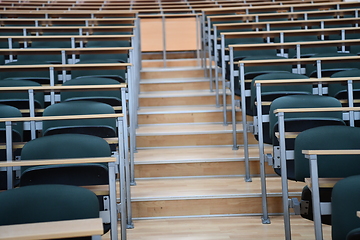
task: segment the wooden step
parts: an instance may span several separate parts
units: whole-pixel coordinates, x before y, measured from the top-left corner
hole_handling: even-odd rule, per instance
[[[215,106],[206,105],[204,106],[171,106],[149,107],[141,107],[138,111],[138,118],[139,124],[152,124],[175,123],[202,123],[210,122],[217,123],[223,122],[223,109]],[[231,109],[229,105],[227,112],[227,119],[231,119]],[[236,116],[237,121],[241,121],[241,115],[239,112]],[[252,121],[252,117],[248,116],[248,121]]]
[[[127,240],[182,240],[186,239],[197,240],[237,240],[241,239],[248,240],[275,240],[284,239],[284,221],[283,216],[270,216],[271,224],[262,224],[259,216],[230,216],[225,217],[202,217],[163,219],[134,219],[135,228],[128,231]],[[291,232],[294,240],[307,240],[315,238],[314,227],[313,222],[296,215],[290,216],[291,224]],[[331,240],[331,226],[327,225],[323,225],[324,240]],[[110,234],[108,233],[102,236],[102,240],[110,240]]]
[[[180,59],[193,59],[197,57],[197,55],[196,51],[183,51],[179,52],[167,52],[166,54],[166,58],[167,60]],[[164,58],[163,52],[150,52],[144,53],[143,51],[142,56],[142,60],[163,60]]]
[[[235,150],[228,146],[215,146],[213,147],[201,147],[171,148],[139,149],[135,156],[135,176],[137,179],[142,178],[177,177],[184,176],[219,176],[228,175],[245,176],[245,166],[243,149]],[[260,172],[258,147],[254,145],[250,149],[250,171],[252,176],[258,176]],[[266,168],[267,174],[274,175],[273,168],[265,164]],[[271,148],[267,148],[267,152],[272,152]]]
[[[208,90],[196,90],[194,91],[176,91],[156,92],[152,92],[140,93],[139,98],[139,107],[160,106],[174,106],[197,105],[216,105],[216,97],[215,92],[211,92]],[[230,95],[227,96],[227,101],[230,102]],[[220,96],[219,101],[222,105],[222,99]]]
[[[243,178],[237,177],[213,177],[209,178],[189,178],[167,179],[137,180],[137,185],[132,188],[132,196],[133,218],[149,218],[164,217],[197,216],[244,214],[261,214],[262,210],[261,205],[260,182],[260,178],[253,178],[253,182],[245,182]],[[281,188],[281,182],[279,177],[267,178],[268,206],[269,213],[282,213]],[[289,181],[289,196],[298,198],[305,183]]]
[[[137,147],[141,148],[146,147],[154,147],[177,146],[196,146],[213,145],[211,146],[225,145],[232,146],[232,125],[225,126],[221,123],[208,124],[173,124],[165,125],[161,124],[155,125],[140,125],[136,132],[136,137]],[[243,143],[242,127],[238,124],[237,129],[238,133],[237,135],[238,143]],[[257,142],[251,133],[248,134],[249,140],[249,144],[256,144]]]
[[[163,78],[165,79],[145,79],[140,82],[140,92],[159,91],[173,91],[194,90],[209,90],[210,88],[210,83],[208,79],[204,78],[187,78],[169,79]]]
[[[173,67],[198,67],[202,65],[201,59],[189,58],[187,59],[169,59],[165,60],[165,61],[161,59],[155,60],[142,60],[142,67],[145,68],[154,68]]]
[[[141,74],[141,79],[151,79],[168,78],[166,79],[173,78],[202,78],[206,75],[203,74],[205,73],[203,68],[199,67],[182,67],[180,68],[146,68],[142,69]]]

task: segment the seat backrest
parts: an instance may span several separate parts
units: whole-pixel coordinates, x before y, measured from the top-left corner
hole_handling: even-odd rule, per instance
[[[309,160],[302,154],[302,150],[328,150],[335,149],[339,150],[344,149],[360,149],[360,128],[347,126],[322,126],[320,127],[313,128],[302,132],[296,137],[294,150],[295,172],[295,176],[296,180],[301,181],[310,176],[309,169]],[[360,174],[360,162],[358,156],[354,155],[333,156],[318,156],[318,167],[319,177],[333,177],[340,178],[358,174]]]
[[[26,143],[23,148],[21,154],[22,161],[30,160],[53,159],[79,158],[100,157],[111,157],[111,150],[109,145],[103,138],[81,134],[60,134],[37,138]],[[96,163],[94,164],[58,165],[25,167],[21,167],[21,172],[20,185],[51,184],[63,184],[83,186],[90,185],[95,185],[108,184],[107,164]]]
[[[259,75],[255,73],[259,73],[271,71],[284,71],[291,72],[292,70],[292,66],[287,64],[285,65],[279,64],[275,64],[273,65],[253,66],[246,66],[245,64],[245,79],[251,79],[257,75]],[[261,60],[280,59],[287,59],[284,57],[273,55],[262,55],[260,56],[249,56],[243,59],[244,61],[253,60]]]
[[[341,107],[340,101],[332,97],[327,96],[313,95],[292,95],[278,98],[273,101],[270,106],[269,117],[269,133],[273,140],[273,145],[279,145],[274,133],[278,131],[278,119],[273,110],[279,109],[294,108],[320,108],[337,107]],[[295,113],[286,113],[284,117],[285,123],[285,130],[291,132],[301,132],[307,129],[319,126],[328,125],[346,125],[342,119],[342,112],[313,112],[299,113],[293,112]],[[287,141],[286,147],[293,150],[293,144]]]
[[[312,55],[315,53],[332,53],[336,54],[337,52],[337,47],[335,46],[330,46],[330,47],[325,45],[315,46],[308,47],[308,46],[301,45],[300,48],[300,54],[303,56],[310,54]],[[320,36],[312,35],[298,35],[296,36],[285,36],[284,42],[293,42],[320,41]],[[288,49],[289,54],[289,58],[296,57],[297,52],[295,46],[294,48]]]
[[[253,66],[246,66],[246,64],[244,69],[245,73],[245,79],[252,79],[256,76],[267,73],[272,72],[277,72],[282,71],[291,72],[292,70],[292,66],[290,65],[275,65]],[[278,59],[284,59],[286,58],[274,55],[259,55],[255,56],[248,56],[244,57],[244,56],[234,58],[234,63],[235,61],[246,60],[257,60]],[[230,80],[230,68],[229,64],[226,64],[226,74],[225,78],[229,80]],[[237,64],[234,65],[234,70],[238,70],[239,69]],[[235,85],[238,81],[235,80]],[[237,77],[235,77],[235,79],[240,79]],[[236,85],[235,87],[236,90]]]
[[[98,200],[95,194],[89,190],[81,187],[62,185],[36,185],[32,186],[22,187],[0,192],[0,225],[7,225],[44,222],[93,218],[99,218],[99,205]]]
[[[98,91],[94,90],[90,91],[87,90],[83,91],[65,91],[61,93],[61,101],[71,101],[88,100],[106,103],[116,107],[121,105],[121,89],[113,89],[115,90]],[[118,81],[108,78],[82,77],[84,78],[73,79],[65,82],[62,86],[90,85],[115,85],[120,84]]]
[[[0,118],[20,117],[22,117],[20,110],[12,106],[0,104]],[[12,126],[13,135],[13,138],[12,138],[14,142],[18,142],[22,141],[23,135],[23,124],[18,123],[14,123]],[[0,126],[0,141],[1,143],[5,143],[6,138],[5,127],[5,123],[1,121]]]
[[[41,62],[54,63],[62,63],[62,56],[60,51],[56,54],[45,54],[39,51],[40,52],[30,54],[22,55],[18,55],[18,61],[23,61],[32,62],[30,61],[36,62],[43,61]],[[71,48],[71,42],[72,41],[69,40],[65,41],[33,41],[30,46],[29,49],[53,48]]]
[[[360,209],[360,175],[356,175],[354,176],[348,177],[336,183],[333,189],[332,194],[332,240],[341,240],[345,239],[352,240],[359,239],[359,234],[360,218],[356,216],[356,212]],[[352,230],[353,239],[349,237],[349,234]],[[357,235],[353,230],[357,229]],[[347,235],[349,238],[346,238]]]
[[[64,133],[78,133],[98,136],[101,137],[114,137],[117,135],[116,126],[116,118],[109,118],[99,119],[93,118],[95,119],[83,119],[65,120],[61,120],[43,121],[43,136]],[[91,101],[72,101],[66,102],[58,103],[51,105],[44,109],[43,116],[52,116],[75,115],[107,114],[111,114],[115,113],[114,109],[110,105],[103,103]]]
[[[290,95],[308,95],[312,94],[312,84],[300,84],[296,85],[290,84],[283,84],[281,85],[271,86],[263,85],[261,88],[262,101],[272,101],[280,97]],[[251,100],[250,110],[255,117],[257,115],[256,98],[256,91],[255,80],[265,80],[288,79],[308,79],[308,76],[285,72],[274,72],[272,73],[264,74],[256,76],[252,81],[251,86]],[[263,139],[264,143],[272,144],[272,137],[269,133],[269,122],[263,122]],[[265,104],[262,108],[262,115],[269,115],[269,106]]]
[[[74,78],[83,77],[102,77],[114,79],[120,82],[126,82],[126,70],[124,69],[117,69],[113,70],[105,69],[97,69],[93,70],[72,70],[71,72],[71,76],[74,80]],[[76,63],[79,64],[89,64],[108,63],[122,63],[126,62],[125,60],[117,59],[92,59],[82,60]]]
[[[334,61],[330,63],[325,62],[321,63],[321,73],[322,77],[329,77],[333,74],[339,71],[354,69],[355,67],[355,69],[359,67],[359,63],[357,62],[351,62],[340,60],[338,61]],[[309,58],[316,58],[337,57],[346,57],[357,56],[356,54],[348,53],[320,53],[318,54],[316,53]],[[306,74],[310,77],[317,77],[317,68],[316,64],[306,64]]]
[[[312,94],[312,84],[297,84],[299,85],[291,84],[281,84],[283,85],[263,86],[261,88],[262,96],[262,100],[267,101],[272,101],[277,98],[282,96],[289,95],[299,95],[299,94],[303,95]],[[251,99],[253,111],[256,111],[255,107],[256,97],[256,91],[255,80],[266,80],[289,79],[308,79],[308,77],[304,75],[296,74],[288,72],[275,72],[271,73],[259,75],[253,78],[251,85]]]
[[[10,105],[16,107],[20,109],[29,109],[29,95],[27,91],[15,92],[17,91],[10,91],[8,92],[0,91],[0,103]],[[0,80],[0,88],[3,87],[15,87],[32,86],[37,87],[42,85],[36,82],[19,78],[20,79],[10,79]],[[40,91],[34,91],[35,108],[43,108],[44,106],[44,93]]]
[[[22,117],[22,114],[19,109],[16,108],[11,106],[0,104],[0,118],[18,117]],[[12,141],[15,142],[21,142],[23,139],[23,124],[21,123],[13,123],[12,126]],[[0,171],[0,190],[6,190],[7,188],[7,172],[3,171]],[[0,143],[6,143],[6,127],[4,122],[0,122]],[[6,161],[7,159],[7,154],[6,149],[1,149],[0,152],[0,161]],[[16,177],[14,173],[13,178],[13,182],[16,182]],[[13,157],[15,152],[16,156],[18,154],[15,149],[13,152]]]
[[[80,57],[80,61],[84,61],[96,59],[102,60],[100,59],[112,59],[121,60],[125,62],[127,62],[128,58],[128,54],[124,53],[115,53],[109,54],[103,53],[105,54],[81,54]],[[85,44],[87,48],[95,48],[114,47],[130,47],[130,41],[89,41]]]
[[[42,84],[44,83],[48,84],[50,83],[50,79],[49,70],[32,70],[30,71],[21,69],[21,66],[19,66],[19,67],[18,71],[9,71],[1,72],[0,79],[13,78],[30,78],[37,82]],[[40,61],[18,61],[14,62],[10,62],[4,65],[6,65],[40,65],[49,64],[48,62]],[[55,75],[55,79],[54,80],[56,84],[57,82],[57,78]]]
[[[342,82],[344,83],[333,83],[329,84],[328,88],[328,92],[329,96],[332,96],[338,99],[346,99],[348,98],[347,87],[347,82]],[[353,77],[359,77],[360,75],[360,69],[354,69],[350,70],[340,71],[331,75],[331,78]],[[360,81],[354,81],[353,84],[354,94],[354,98],[359,98],[360,85]]]

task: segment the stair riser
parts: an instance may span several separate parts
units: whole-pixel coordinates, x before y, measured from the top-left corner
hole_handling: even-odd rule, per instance
[[[162,79],[166,78],[168,79],[175,78],[199,78],[204,77],[204,70],[200,69],[196,69],[198,70],[191,70],[171,71],[149,71],[141,72],[141,79]]]
[[[183,216],[208,215],[231,214],[261,214],[262,210],[261,197],[245,197],[243,198],[220,198],[206,199],[184,200],[169,200],[138,202],[132,202],[133,212],[133,218],[158,217]],[[283,212],[282,207],[282,197],[268,197],[268,209],[269,213],[279,213]]]
[[[135,174],[136,178],[147,178],[168,177],[191,176],[208,176],[231,175],[245,175],[245,162],[241,161],[235,162],[213,162],[191,163],[155,164],[147,164],[135,165]],[[260,175],[260,170],[259,161],[250,161],[250,175]],[[266,164],[266,174],[274,174],[272,167]],[[229,151],[232,151],[230,147],[229,146]]]
[[[221,112],[193,112],[195,113],[191,113],[157,114],[144,114],[138,115],[138,120],[139,124],[153,124],[176,123],[190,123],[213,122],[223,122],[223,113]],[[227,119],[230,120],[231,118],[231,112],[227,111]],[[237,117],[237,121],[241,121],[241,114],[237,114],[236,117]],[[251,120],[251,117],[249,117],[248,120]]]
[[[182,59],[187,58],[189,59],[196,58],[196,53],[195,51],[193,52],[167,52],[166,55],[166,59]],[[164,56],[163,57],[163,52],[155,52],[153,53],[143,53],[142,55],[142,59],[144,60],[148,60],[155,59],[162,60]]]
[[[191,59],[184,59],[186,60],[165,61],[166,66],[167,67],[196,67],[201,66],[201,62],[199,60]],[[164,62],[164,61],[143,61],[142,63],[142,67],[145,68],[161,68],[165,67]]]
[[[220,145],[232,145],[232,133],[220,133],[218,134],[204,134],[182,135],[168,135],[146,136],[136,136],[137,147],[154,147],[177,146],[197,146]],[[257,142],[252,134],[248,134],[249,144],[256,144]],[[237,140],[240,145],[243,141],[243,137],[242,134],[237,134]]]
[[[193,90],[206,90],[210,89],[210,82],[208,81],[203,81],[199,82],[186,82],[176,83],[178,82],[172,83],[164,83],[144,84],[140,84],[140,92],[162,91],[172,91]]]
[[[193,105],[212,105],[216,104],[216,100],[215,96],[194,96],[190,97],[170,97],[148,98],[140,98],[139,101],[139,106],[141,107],[158,106],[172,106]],[[227,96],[227,100],[229,104],[230,101],[230,96]],[[220,97],[219,101],[221,105],[222,103],[222,98]]]

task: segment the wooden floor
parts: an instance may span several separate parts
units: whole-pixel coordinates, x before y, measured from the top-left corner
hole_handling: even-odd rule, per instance
[[[128,231],[128,240],[226,240],[230,239],[239,240],[279,240],[284,239],[283,220],[282,216],[271,216],[271,224],[262,224],[259,216],[247,217],[222,217],[200,218],[167,219],[149,220],[134,220],[135,228]],[[298,216],[291,216],[292,236],[292,240],[309,240],[314,239],[314,235],[313,226],[311,222]],[[324,236],[324,240],[331,240],[331,227],[323,225]],[[109,240],[109,236],[107,235],[101,239]]]

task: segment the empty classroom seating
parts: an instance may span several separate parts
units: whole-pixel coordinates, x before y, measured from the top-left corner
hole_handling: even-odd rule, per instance
[[[126,228],[132,227],[131,216],[130,181],[135,186],[133,159],[136,148],[135,133],[141,63],[138,16],[142,14],[164,16],[169,15],[193,14],[198,18],[202,13],[201,32],[203,67],[210,78],[211,90],[215,80],[217,94],[216,105],[220,106],[219,80],[222,80],[224,124],[233,123],[233,150],[237,149],[236,108],[241,106],[244,130],[244,156],[248,162],[248,151],[247,132],[252,132],[259,141],[260,159],[262,168],[265,160],[274,165],[275,172],[292,180],[296,179],[296,162],[290,156],[286,165],[281,165],[280,159],[279,126],[274,111],[279,108],[306,107],[340,107],[342,102],[355,102],[345,97],[347,93],[343,83],[331,87],[318,82],[310,83],[311,78],[340,77],[357,77],[358,66],[356,33],[358,29],[358,3],[304,3],[300,4],[272,2],[245,1],[229,3],[204,1],[196,4],[192,1],[181,3],[150,3],[104,2],[100,5],[96,1],[70,4],[64,2],[20,3],[6,0],[0,13],[1,35],[10,36],[5,40],[0,36],[1,49],[0,62],[0,87],[7,87],[9,82],[18,84],[30,80],[38,81],[37,87],[50,85],[55,88],[44,90],[52,95],[45,97],[43,91],[35,91],[35,101],[38,119],[41,114],[44,119],[37,122],[37,135],[22,148],[21,160],[90,157],[110,157],[111,152],[115,153],[116,162],[91,164],[21,167],[20,190],[26,185],[49,183],[62,184],[86,185],[111,184],[109,166],[115,164],[117,176],[129,185],[120,186],[120,206],[116,206],[112,195],[111,220],[106,215],[107,223],[113,223],[111,240],[117,239],[114,220],[120,212],[122,240],[126,240]],[[298,132],[324,124],[345,125],[342,112],[324,114],[320,113],[286,115],[285,122],[286,130]],[[14,105],[20,102],[19,109],[29,108],[29,93],[5,92],[0,90],[0,103]],[[114,89],[85,91],[69,89],[77,86],[90,85],[119,85],[125,83],[129,87],[125,90]],[[79,154],[80,144],[96,138],[110,149],[92,154],[95,146],[90,146],[89,150]],[[295,80],[310,80],[296,85],[262,86],[260,93],[256,81],[277,80]],[[118,118],[82,118],[61,119],[73,115],[112,115],[117,112],[125,115]],[[351,63],[323,60],[332,50],[334,55],[353,57]],[[266,207],[266,186],[263,185],[263,223],[270,223]],[[231,92],[232,120],[226,120],[228,87]],[[265,157],[263,150],[264,144],[272,144],[274,158]],[[82,176],[76,174],[80,165],[85,168],[95,167]],[[287,152],[294,150],[294,139],[286,139]],[[91,173],[101,175],[101,180],[89,183]],[[64,178],[65,168],[72,169],[72,178]],[[52,149],[48,151],[34,150],[36,143],[41,143],[39,149]],[[114,143],[116,137],[118,146],[109,148],[109,142]],[[17,184],[18,172],[14,172],[13,182]],[[130,17],[122,23],[115,18]],[[24,131],[18,125],[13,127],[14,131]],[[50,37],[58,37],[60,41],[48,41]],[[246,181],[252,181],[247,168]],[[249,116],[253,118],[253,125],[246,121]],[[267,60],[276,64],[258,64]],[[262,182],[266,174],[260,168]],[[318,105],[314,103],[320,98],[325,100]],[[21,40],[18,34],[30,37]],[[284,98],[287,105],[278,104]],[[16,16],[16,11],[22,11],[23,15]],[[129,136],[126,128],[130,119]],[[23,67],[22,71],[10,71],[15,69]],[[215,65],[215,78],[213,78],[213,65]],[[284,187],[282,196],[287,199]],[[23,46],[28,52],[21,53]],[[15,137],[13,141],[24,141]],[[64,92],[60,87],[69,88]],[[330,104],[324,99],[332,99]],[[119,125],[119,120],[127,123]],[[28,22],[20,19],[30,18]],[[90,137],[82,134],[96,135]],[[9,144],[5,138],[2,142]],[[79,20],[85,16],[87,20]],[[43,54],[47,50],[53,52]],[[57,116],[62,120],[54,120]],[[129,106],[129,116],[126,110]],[[340,239],[344,239],[342,232]]]

